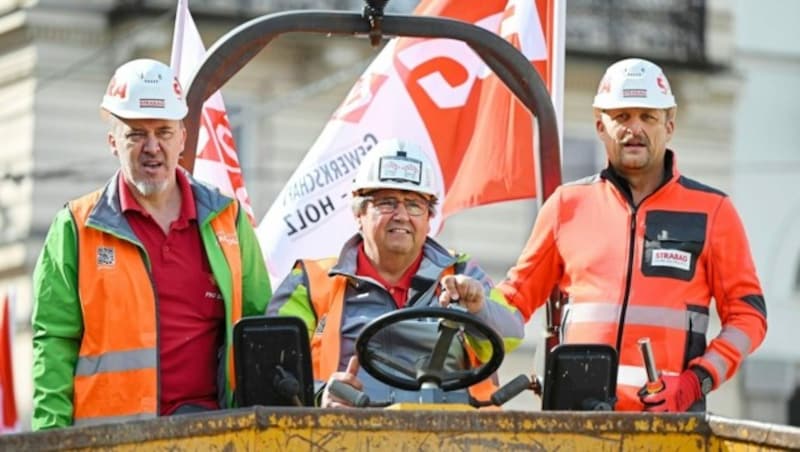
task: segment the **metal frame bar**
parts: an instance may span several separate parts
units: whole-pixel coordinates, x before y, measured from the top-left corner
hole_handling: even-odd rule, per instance
[[[447,38],[462,41],[474,50],[533,115],[539,146],[535,147],[537,154],[535,160],[539,200],[545,200],[561,182],[559,139],[555,112],[545,85],[528,60],[512,45],[494,33],[471,24],[446,18],[387,14],[382,17],[380,32],[385,35],[427,38]],[[262,16],[251,20],[235,28],[217,40],[210,48],[204,60],[191,79],[187,91],[188,114],[185,120],[188,134],[182,164],[189,172],[193,171],[203,102],[220,88],[277,36],[291,32],[303,32],[344,35],[369,35],[371,28],[369,19],[359,13],[326,11],[290,11]]]

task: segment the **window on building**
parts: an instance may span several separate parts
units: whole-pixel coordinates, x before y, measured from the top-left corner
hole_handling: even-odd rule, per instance
[[[568,52],[611,58],[642,54],[659,61],[698,65],[706,65],[706,0],[571,0],[567,2],[566,23],[566,47]]]

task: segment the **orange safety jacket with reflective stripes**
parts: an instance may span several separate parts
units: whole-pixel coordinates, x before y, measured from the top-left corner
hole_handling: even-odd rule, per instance
[[[308,290],[315,314],[322,324],[321,334],[313,334],[311,341],[311,350],[314,379],[318,381],[327,381],[330,376],[338,370],[341,350],[340,339],[346,287],[349,279],[343,275],[330,275],[329,271],[337,262],[337,258],[314,260],[302,260],[297,262],[304,268],[308,278]],[[478,400],[486,401],[497,388],[496,383],[493,378],[489,378],[469,388],[470,394]],[[475,354],[469,347],[465,347],[472,366],[479,366],[480,362]],[[454,274],[455,268],[451,265],[442,271],[441,277]]]
[[[757,348],[766,334],[766,307],[743,226],[729,198],[721,192],[680,175],[674,163],[674,154],[667,150],[664,183],[635,207],[628,184],[609,167],[597,175],[558,188],[542,207],[529,240],[517,263],[498,287],[526,319],[544,303],[555,284],[570,297],[562,324],[562,343],[598,343],[612,345],[618,352],[619,362],[616,410],[642,410],[643,406],[636,393],[647,382],[638,339],[649,336],[652,344],[657,368],[665,374],[677,374],[691,366],[698,366],[711,376],[713,388],[732,377],[745,357]],[[713,297],[723,328],[709,344],[706,337],[709,320],[709,305]]]
[[[69,207],[76,224],[78,243],[78,288],[84,327],[74,379],[74,425],[80,425],[119,420],[148,418],[157,416],[159,395],[158,364],[157,298],[142,246],[133,241],[136,237],[125,237],[86,224],[101,194],[100,190],[70,203]],[[236,223],[238,203],[232,202],[209,222],[231,271],[232,299],[229,307],[230,325],[242,317],[242,270]],[[228,349],[228,378],[229,392],[234,390],[233,355]]]

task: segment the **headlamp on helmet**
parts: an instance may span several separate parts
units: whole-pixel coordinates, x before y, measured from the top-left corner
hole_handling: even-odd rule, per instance
[[[433,164],[425,153],[415,144],[397,139],[392,139],[379,142],[363,160],[356,175],[352,189],[354,195],[364,194],[365,192],[383,189],[395,189],[416,192],[431,197],[437,197]]]

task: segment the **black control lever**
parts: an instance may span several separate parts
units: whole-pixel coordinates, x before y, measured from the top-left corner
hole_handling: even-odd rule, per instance
[[[328,389],[331,394],[350,403],[353,407],[365,407],[370,406],[370,400],[369,396],[362,392],[347,384],[337,380],[333,380],[328,383]]]
[[[277,365],[275,369],[275,375],[272,382],[274,390],[283,398],[292,402],[293,405],[301,407],[304,405],[303,404],[299,397],[301,391],[299,382],[292,374],[288,372],[281,366]]]
[[[490,401],[480,401],[470,397],[470,404],[475,407],[497,406],[501,406],[524,391],[527,390],[532,390],[535,384],[525,375],[521,374],[509,382],[497,389],[490,397]]]
[[[490,399],[493,404],[497,406],[501,406],[524,391],[530,389],[531,385],[531,382],[526,375],[521,374],[504,385],[497,390],[491,395]]]

